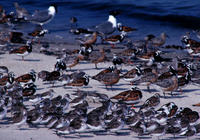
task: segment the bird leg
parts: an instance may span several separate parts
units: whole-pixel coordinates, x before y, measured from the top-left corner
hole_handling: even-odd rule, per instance
[[[22,56],[22,61],[24,61],[24,56]]]
[[[166,98],[165,92],[163,92],[164,98]]]
[[[150,94],[151,92],[149,85],[147,85],[147,89]]]
[[[95,68],[98,69],[97,66],[96,62],[95,64]]]

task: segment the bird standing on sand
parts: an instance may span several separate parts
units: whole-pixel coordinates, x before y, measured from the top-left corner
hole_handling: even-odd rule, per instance
[[[24,46],[22,46],[9,52],[9,54],[17,54],[18,56],[22,56],[22,60],[24,61],[24,57],[28,55],[32,52],[32,45],[30,41],[27,41],[26,45]]]

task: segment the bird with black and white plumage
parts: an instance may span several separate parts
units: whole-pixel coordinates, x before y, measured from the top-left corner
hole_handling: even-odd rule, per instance
[[[126,33],[123,32],[119,35],[112,35],[108,37],[107,37],[104,39],[103,40],[112,45],[111,46],[113,49],[115,45],[116,44],[121,43],[125,38],[126,37]]]
[[[117,23],[117,28],[119,32],[123,32],[128,33],[134,31],[138,31],[136,30],[138,29],[127,26],[125,26],[121,23]]]
[[[116,55],[118,54],[113,54],[113,57],[112,62],[116,69],[117,65],[120,65],[122,67],[123,62],[124,64],[124,60],[121,58]]]
[[[57,6],[55,4],[51,4],[53,5],[50,5],[48,9],[44,10],[37,10],[31,15],[25,17],[26,20],[32,22],[32,23],[41,25],[41,26],[51,21],[54,17],[57,12]]]
[[[64,61],[60,58],[57,58],[57,61],[54,67],[54,70],[57,71],[62,71],[60,72],[66,71],[67,66],[66,65]]]
[[[27,44],[16,49],[10,51],[9,54],[18,54],[16,55],[21,56],[23,61],[24,61],[24,57],[28,55],[32,52],[32,42],[28,40],[26,43]]]

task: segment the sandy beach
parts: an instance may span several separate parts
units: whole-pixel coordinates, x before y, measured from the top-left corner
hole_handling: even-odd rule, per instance
[[[78,133],[74,134],[66,135],[62,137],[57,136],[54,131],[47,129],[49,128],[36,127],[31,128],[26,124],[20,127],[13,125],[11,121],[6,122],[5,120],[0,120],[0,129],[1,127],[0,135],[2,140],[39,140],[37,139],[61,140],[66,138],[73,139],[81,139],[85,140],[88,139],[92,140],[109,139],[139,139],[135,133],[131,132],[124,135],[115,135],[107,133],[103,135],[95,135],[91,133]],[[56,56],[49,56],[42,54],[33,52],[29,56],[25,57],[25,61],[21,61],[21,57],[15,55],[11,55],[7,53],[0,56],[0,65],[8,67],[10,71],[14,72],[16,76],[18,76],[28,72],[33,69],[37,72],[44,70],[52,71],[56,62]],[[71,87],[65,87],[60,86],[53,88],[56,93],[54,96],[59,95],[63,95],[66,93],[73,93],[73,91],[79,89],[88,91],[96,91],[99,93],[104,93],[111,97],[121,92],[131,88],[130,84],[122,79],[120,79],[119,83],[113,86],[113,90],[107,90],[104,85],[94,80],[90,79],[89,85],[84,87],[79,88]],[[196,107],[192,107],[192,104],[199,102],[199,87],[193,85],[189,85],[183,89],[183,93],[177,92],[176,91],[177,95],[170,97],[170,95],[166,95],[170,98],[161,98],[161,102],[158,108],[162,105],[168,102],[173,102],[180,107],[189,107],[196,111],[200,112],[200,108]],[[78,70],[83,71],[92,76],[96,74],[103,69],[111,65],[111,63],[103,63],[99,64],[100,68],[98,70],[94,68],[94,64],[91,64],[86,62],[82,62],[76,66],[71,69],[74,70]],[[51,88],[50,85],[44,85],[41,80],[36,80],[35,84],[36,84],[38,89],[36,93],[40,93],[47,90]],[[152,96],[156,92],[148,93],[145,86],[137,86],[142,90],[143,96],[142,100],[139,105],[143,103],[148,97]],[[173,139],[171,135],[164,135],[166,136],[160,137],[160,139]],[[140,139],[157,139],[157,137],[145,136]],[[129,66],[123,66],[123,69],[129,70],[133,67]],[[89,99],[89,103],[92,107],[95,104]],[[196,136],[188,139],[200,138]],[[184,139],[182,136],[178,139]],[[56,83],[57,86],[61,83]],[[7,116],[9,116],[9,112]],[[128,130],[124,130],[125,132]]]

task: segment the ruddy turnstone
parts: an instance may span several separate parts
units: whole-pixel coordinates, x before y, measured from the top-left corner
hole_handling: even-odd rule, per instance
[[[54,4],[52,4],[52,6],[51,4],[47,10],[43,10],[39,11],[40,10],[35,11],[32,15],[26,16],[26,17],[25,19],[33,23],[38,24],[42,26],[42,25],[47,23],[51,21],[54,17],[57,12],[57,6]]]
[[[139,88],[135,87],[132,87],[131,90],[124,91],[110,98],[113,99],[120,100],[127,103],[134,103],[139,101],[142,97],[142,93]]]
[[[65,71],[67,67],[63,60],[59,58],[57,58],[57,61],[54,67],[54,70],[57,71]]]
[[[133,82],[140,79],[142,75],[142,73],[141,69],[137,66],[136,67],[130,70],[124,74],[122,76],[124,80],[129,82],[132,81]]]
[[[42,29],[42,27],[41,26],[37,26],[35,30],[29,33],[28,34],[28,35],[33,37],[32,42],[34,38],[37,39],[44,36],[47,32],[48,34],[48,30],[46,29]],[[40,40],[38,40],[39,45],[40,44]]]
[[[124,61],[121,57],[119,57],[115,54],[113,54],[113,58],[112,62],[115,67],[117,67],[117,65],[121,65],[125,62]]]
[[[59,71],[53,71],[51,72],[48,74],[47,74],[46,78],[42,81],[46,82],[45,81],[52,83],[54,87],[55,81],[59,80],[60,76],[61,75]]]
[[[16,54],[20,56],[22,56],[22,60],[24,61],[24,57],[31,53],[32,51],[32,45],[30,41],[27,41],[25,46],[22,46],[9,52],[9,54]]]
[[[36,91],[37,86],[33,83],[27,83],[29,84],[25,84],[22,91],[22,95],[25,96],[29,96],[33,95]]]
[[[11,85],[14,81],[14,76],[15,76],[13,72],[9,72],[9,73],[1,78],[0,79],[0,86],[7,86]]]
[[[111,44],[111,47],[114,48],[115,46],[115,44],[117,44],[123,41],[126,36],[126,34],[122,32],[120,35],[113,35],[104,39],[104,41],[109,42],[107,43]]]
[[[117,26],[117,28],[119,32],[123,32],[128,33],[134,31],[138,31],[136,30],[138,29],[127,26],[122,25],[122,23],[118,23]]]
[[[33,69],[30,71],[31,72],[20,76],[16,78],[15,79],[16,82],[21,83],[21,84],[31,82],[29,81],[35,82],[36,78],[36,73]]]

